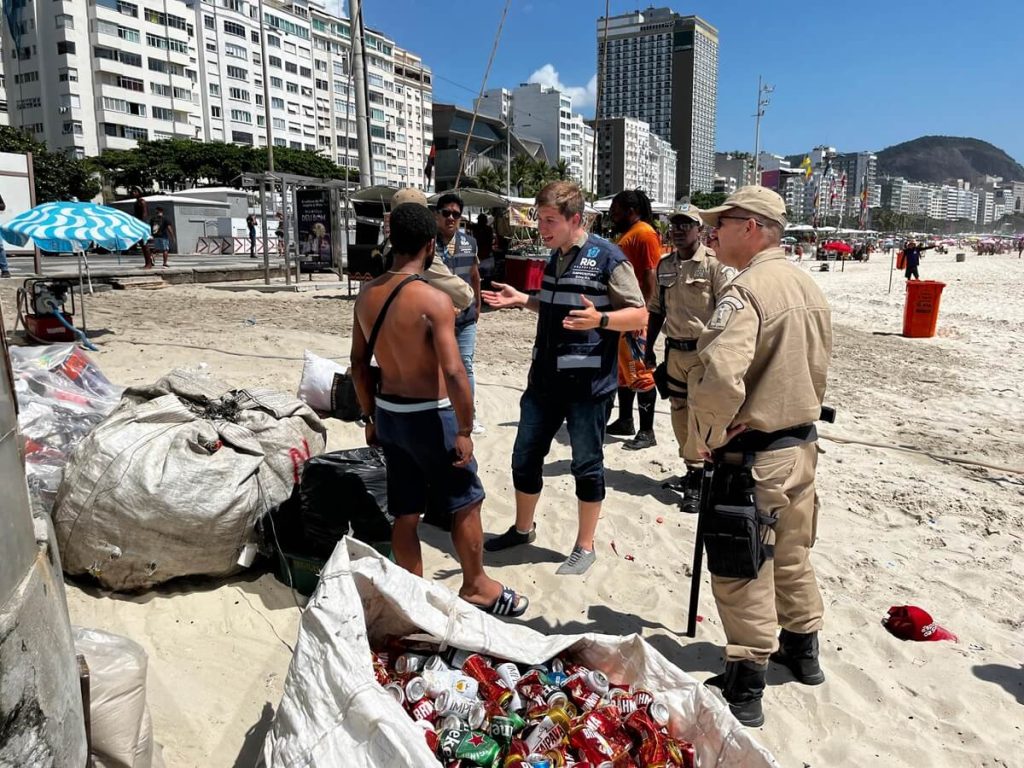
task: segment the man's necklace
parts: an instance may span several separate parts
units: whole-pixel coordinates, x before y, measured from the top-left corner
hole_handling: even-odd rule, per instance
[[[414,275],[419,273],[417,272],[407,272],[403,271],[387,270],[388,274],[399,275]]]

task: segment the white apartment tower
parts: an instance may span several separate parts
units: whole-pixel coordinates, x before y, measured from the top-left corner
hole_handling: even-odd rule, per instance
[[[308,0],[264,0],[262,21],[257,0],[160,0],[159,5],[145,0],[55,0],[49,3],[11,0],[3,28],[3,64],[11,125],[22,127],[52,148],[83,156],[132,147],[141,139],[182,138],[266,147],[269,133],[275,146],[321,151],[340,165],[357,166],[354,91],[350,78],[351,24]],[[375,183],[423,185],[423,166],[432,141],[432,75],[418,56],[403,50],[377,31],[365,30],[366,72],[372,164]],[[265,26],[268,82],[264,82],[260,22]],[[271,126],[267,126],[264,100],[269,100]]]
[[[597,192],[600,197],[605,197],[627,189],[643,189],[653,202],[670,204],[674,201],[677,155],[668,142],[653,133],[647,123],[637,119],[620,117],[600,120],[597,126]]]

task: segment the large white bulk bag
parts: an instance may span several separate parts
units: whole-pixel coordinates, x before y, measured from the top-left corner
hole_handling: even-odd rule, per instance
[[[694,743],[700,765],[721,768],[764,768],[778,764],[715,696],[635,634],[621,637],[591,633],[579,635],[545,635],[521,625],[504,622],[463,601],[447,588],[409,573],[365,545],[346,536],[321,572],[320,584],[304,611],[294,655],[285,683],[284,694],[263,747],[267,768],[314,768],[402,766],[406,768],[438,768],[440,764],[426,744],[424,735],[397,701],[374,680],[370,643],[389,635],[426,634],[445,644],[529,665],[542,663],[566,650],[586,665],[606,672],[613,683],[640,684],[664,701],[671,711],[670,735]]]
[[[288,498],[305,460],[324,451],[327,430],[309,406],[289,395],[266,389],[234,389],[202,372],[175,370],[153,385],[127,389],[118,408],[76,446],[67,465],[54,507],[53,518],[65,573],[92,575],[110,590],[133,590],[147,588],[175,577],[195,575],[224,576],[236,571],[244,548],[257,542],[256,524],[265,514]]]

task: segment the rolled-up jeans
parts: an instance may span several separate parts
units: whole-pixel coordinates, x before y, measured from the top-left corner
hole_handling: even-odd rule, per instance
[[[471,391],[471,396],[475,405],[475,381],[474,360],[477,337],[477,322],[474,321],[456,328],[456,338],[461,358],[464,364]]]
[[[584,502],[601,502],[605,496],[605,485],[603,465],[603,444],[606,423],[615,391],[599,397],[575,400],[546,393],[542,396],[528,387],[521,399],[520,419],[512,457],[513,483],[515,490],[529,494],[540,494],[543,484],[543,463],[556,433],[563,423],[567,424],[572,454],[570,470],[575,480],[577,498]]]

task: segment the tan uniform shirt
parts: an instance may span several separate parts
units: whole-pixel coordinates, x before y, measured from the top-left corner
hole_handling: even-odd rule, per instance
[[[636,275],[628,260],[614,269],[609,277],[608,291],[612,309],[616,310],[632,307],[643,307],[645,303]],[[585,231],[565,253],[557,252],[557,260],[556,271],[559,276],[563,275],[578,251],[586,241],[589,235]]]
[[[671,339],[688,340],[699,338],[718,301],[724,294],[729,282],[736,274],[736,270],[720,263],[710,250],[700,244],[691,259],[682,259],[676,251],[664,257],[658,264],[657,273],[658,290],[648,303],[648,312],[665,315],[662,333]]]
[[[809,275],[788,261],[782,248],[770,248],[756,255],[748,266],[732,280],[698,341],[698,354],[704,370],[697,387],[690,389],[690,406],[695,422],[698,446],[715,449],[725,444],[727,428],[737,423],[768,433],[814,422],[820,417],[832,344],[831,312],[824,295]]]
[[[456,310],[464,310],[474,302],[474,293],[472,287],[460,277],[453,274],[449,269],[440,259],[436,258],[431,265],[423,274],[426,281],[432,286],[445,293],[451,299]]]

